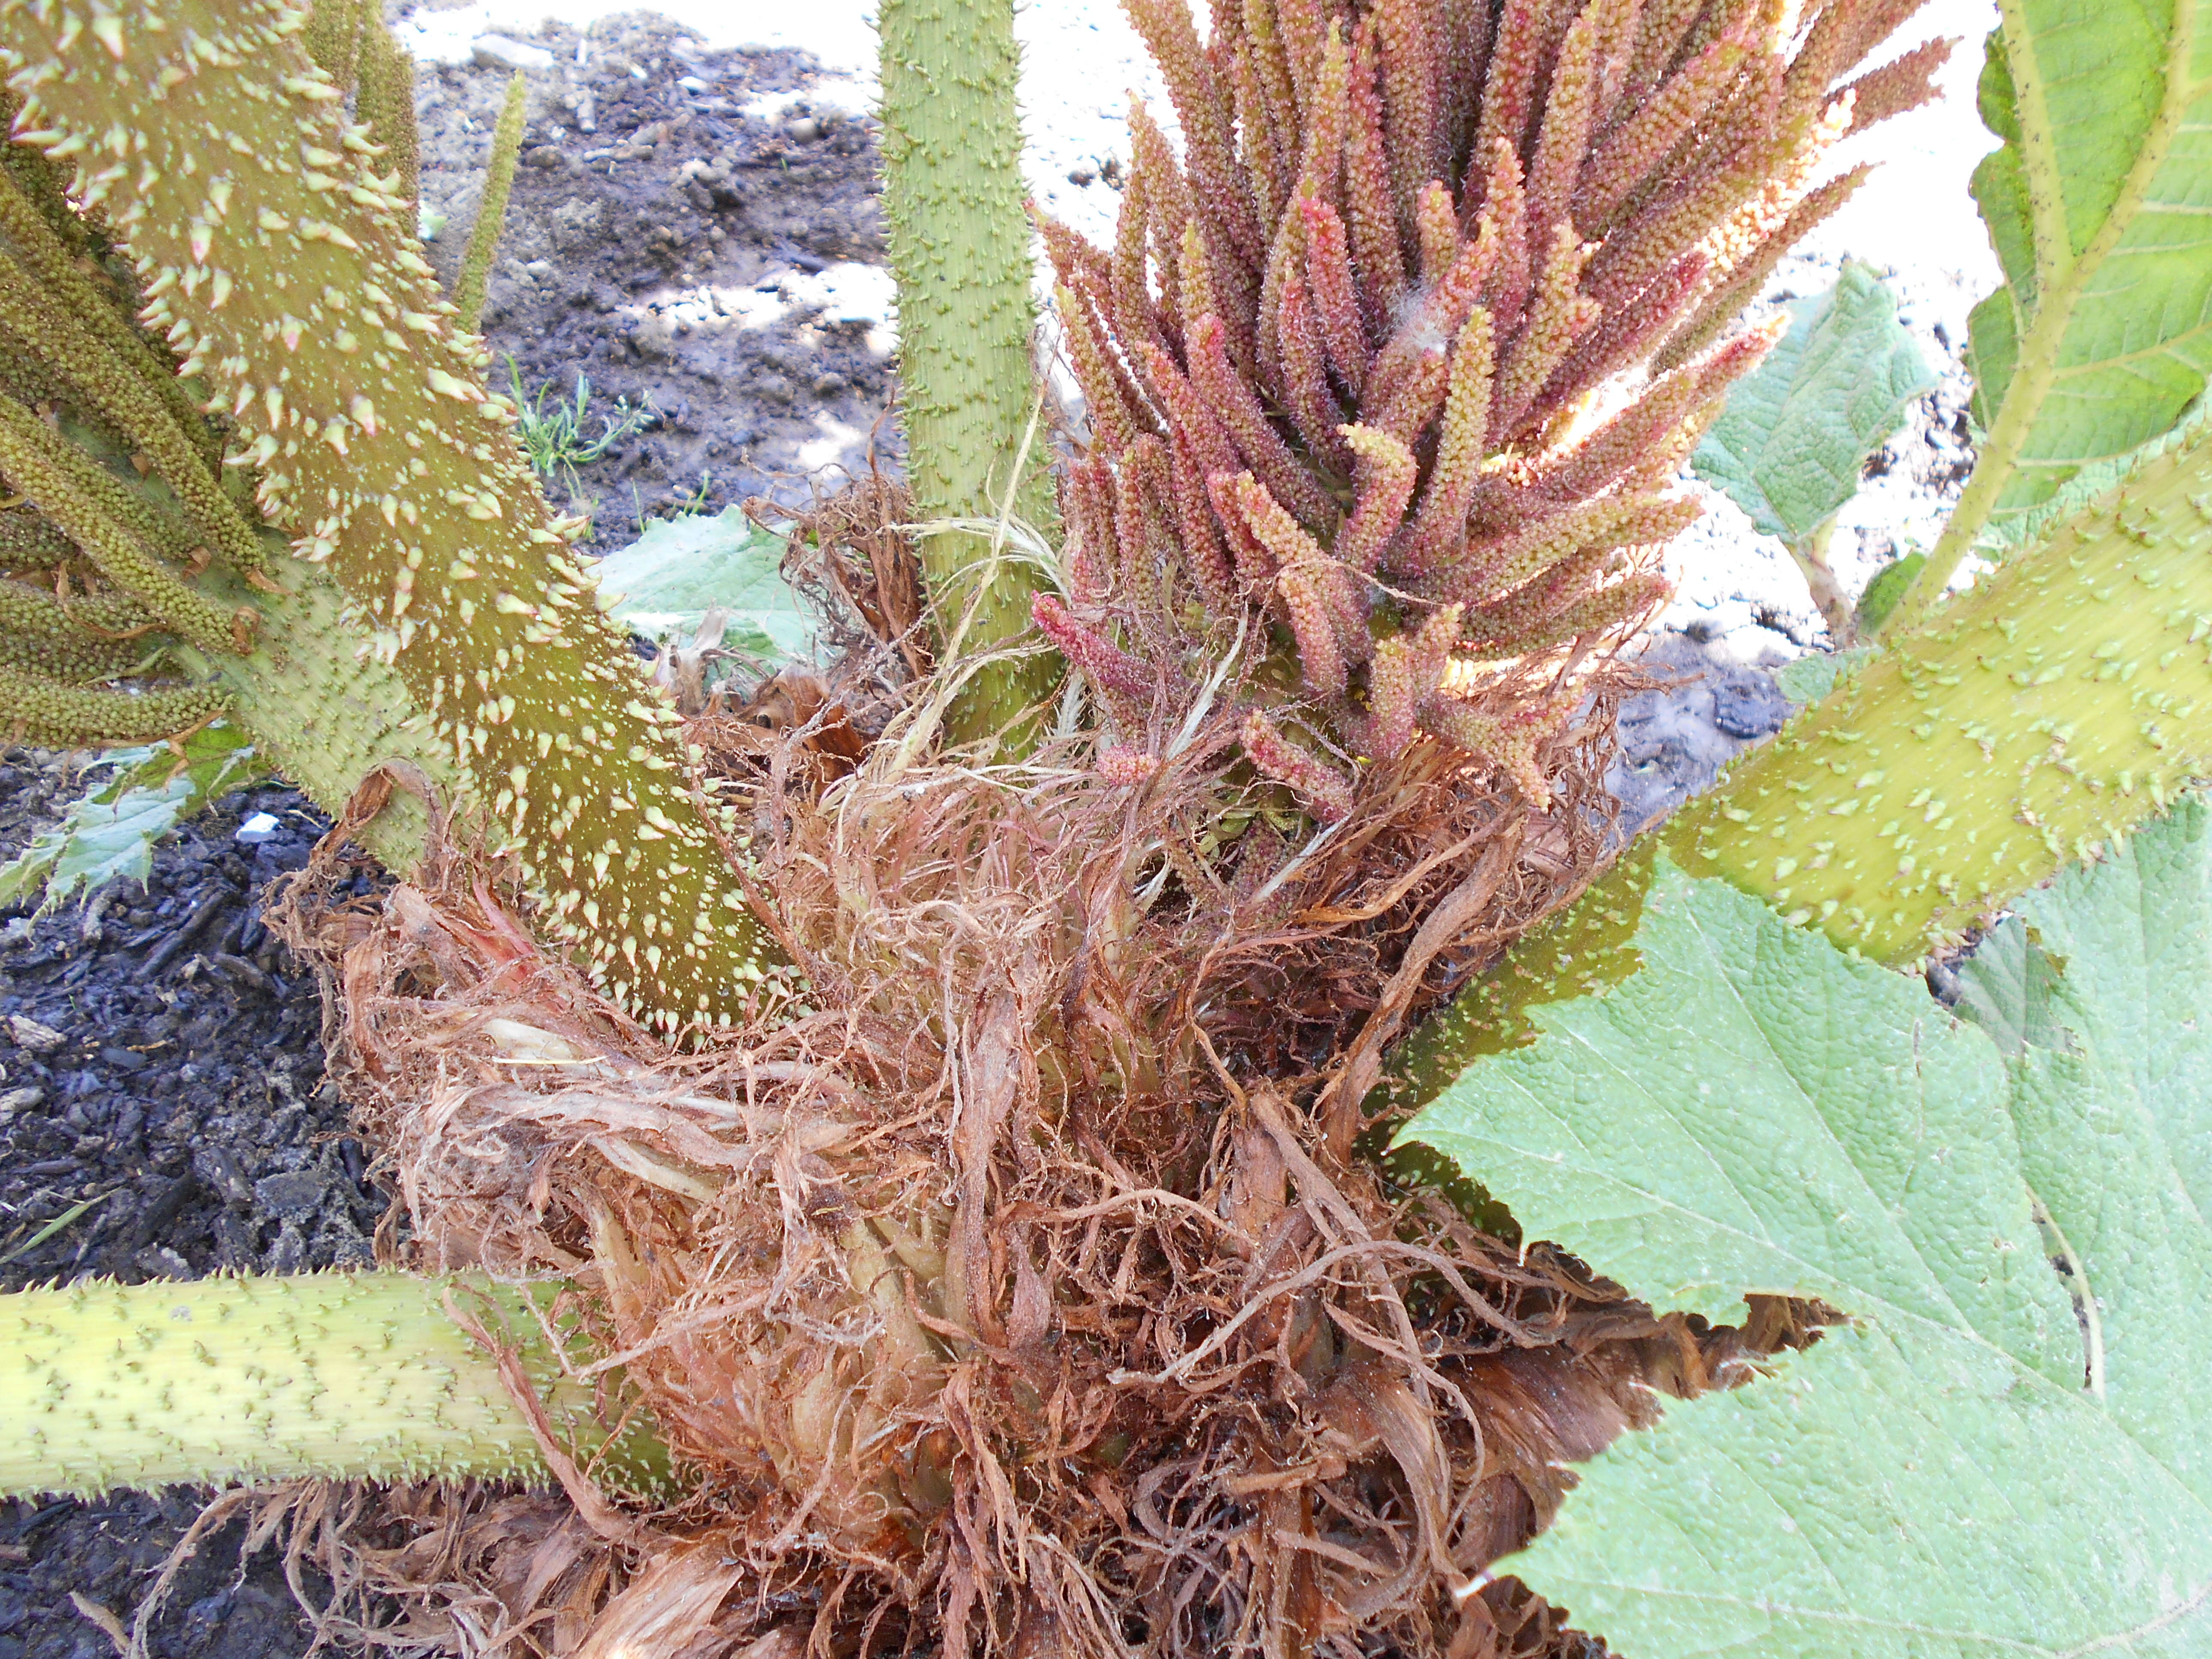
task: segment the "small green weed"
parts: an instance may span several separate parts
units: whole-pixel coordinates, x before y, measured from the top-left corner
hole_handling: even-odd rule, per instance
[[[589,377],[579,373],[573,394],[567,398],[550,397],[553,386],[549,380],[533,397],[524,393],[516,362],[510,355],[507,360],[514,398],[518,412],[518,434],[532,467],[548,482],[559,477],[573,502],[580,492],[577,469],[602,459],[617,443],[649,428],[658,417],[648,398],[634,406],[623,398],[615,398],[612,415],[598,415],[598,434],[586,436],[591,416]]]

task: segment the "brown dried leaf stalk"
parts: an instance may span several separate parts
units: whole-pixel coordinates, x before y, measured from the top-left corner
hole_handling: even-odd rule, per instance
[[[1820,161],[1838,137],[1926,101],[1950,42],[1936,42],[1865,74],[1859,66],[1918,0],[1833,0],[1791,33],[1773,0],[1256,0],[1216,9],[1206,42],[1180,0],[1126,0],[1164,72],[1186,141],[1181,161],[1141,108],[1132,114],[1133,164],[1111,254],[1048,225],[1073,365],[1089,403],[1089,453],[1062,480],[1072,577],[1067,603],[1041,601],[1037,621],[1089,680],[1124,744],[1142,688],[1188,682],[1238,629],[1289,649],[1273,702],[1304,702],[1298,722],[1370,762],[1394,760],[1423,732],[1459,745],[1546,807],[1556,789],[1528,757],[1576,705],[1572,675],[1470,675],[1455,664],[1601,661],[1664,595],[1656,552],[1695,512],[1666,492],[1729,383],[1754,365],[1771,336],[1761,328],[1728,332],[1781,252],[1843,200],[1863,173],[1820,182]],[[1246,757],[1328,821],[1346,811],[1355,781],[1286,737],[1280,707],[1244,721]]]

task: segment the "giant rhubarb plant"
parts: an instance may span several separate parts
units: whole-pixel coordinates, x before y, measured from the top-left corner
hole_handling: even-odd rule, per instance
[[[1132,0],[1131,12],[1164,70],[1186,143],[1182,158],[1142,108],[1132,113],[1133,162],[1111,252],[1048,226],[1071,356],[1087,400],[1091,448],[1066,477],[1070,603],[1040,598],[1037,621],[1087,674],[1115,723],[1139,745],[1152,690],[1188,677],[1242,624],[1279,630],[1297,665],[1255,699],[1243,728],[1246,753],[1326,820],[1346,810],[1352,778],[1287,739],[1268,705],[1304,699],[1303,719],[1345,752],[1391,760],[1425,731],[1504,771],[1534,802],[1551,798],[1538,754],[1577,706],[1572,686],[1543,670],[1632,629],[1664,592],[1655,551],[1697,514],[1670,487],[1729,383],[1757,362],[1771,332],[1728,331],[1784,251],[1850,195],[1865,168],[1820,182],[1820,162],[1837,138],[1924,101],[1949,43],[1928,45],[1839,87],[1917,0],[1836,0],[1790,25],[1783,8],[1732,0],[1466,6],[1411,0],[1347,8],[1305,0],[1214,6],[1212,39],[1202,45],[1180,0]]]
[[[514,1026],[534,1065],[588,1079],[538,1089],[502,1049],[495,1097],[582,1133],[526,1173],[457,1153],[503,1218],[573,1204],[533,1260],[571,1275],[571,1294],[528,1303],[464,1280],[438,1293],[504,1354],[499,1364],[429,1328],[432,1291],[286,1285],[39,1294],[8,1310],[0,1432],[10,1483],[436,1469],[526,1476],[550,1469],[611,1549],[661,1552],[621,1600],[623,1620],[713,1617],[750,1563],[769,1563],[732,1602],[820,1613],[824,1642],[863,1577],[910,1613],[891,1639],[1119,1654],[1393,1643],[1412,1652],[1502,1647],[1475,1577],[1559,1494],[1549,1444],[1491,1432],[1536,1377],[1552,1390],[1584,1362],[1500,1350],[1486,1332],[1532,1327],[1421,1239],[1474,1242],[1322,1164],[1331,1156],[1267,1079],[1170,1100],[1135,1066],[1072,1080],[1091,1050],[1027,1035],[1097,1020],[1084,975],[1127,967],[1120,846],[1083,869],[1083,955],[1048,994],[1000,981],[902,1031],[927,1082],[732,1054],[732,1096],[653,1095],[618,1060]],[[2039,914],[2066,963],[2036,957],[2003,1044],[2015,1068],[1837,945],[1912,961],[1948,943],[2062,863],[2111,848],[2211,762],[2201,435],[2141,461],[2116,490],[1905,636],[1409,1045],[1384,1101],[1418,1106],[1450,1091],[1421,1132],[1655,1303],[1712,1318],[1735,1288],[1813,1298],[1863,1315],[1876,1334],[1822,1340],[1842,1382],[1765,1419],[1811,1421],[1856,1455],[1848,1392],[1871,1374],[1899,1407],[1883,1426],[1909,1454],[1911,1491],[1874,1498],[1812,1481],[1820,1504],[1767,1471],[1806,1461],[1754,1431],[1624,1454],[1591,1484],[1668,1528],[1602,1534],[1572,1519],[1531,1568],[1659,1652],[1711,1650],[1666,1611],[1696,1599],[1730,1641],[1779,1632],[1799,1652],[2181,1650],[2205,1602],[2201,1550],[2112,1549],[2117,1501],[2071,1532],[2111,1581],[2087,1616],[2051,1565],[2067,1558],[1986,1547],[2029,1498],[2049,1502],[2053,1434],[2094,1436],[2193,1521],[2185,1413],[2143,1408],[2142,1369],[2091,1336],[2109,1409],[2061,1396],[2074,1381],[2066,1317],[2130,1340],[2157,1327],[2131,1299],[2111,1325],[2033,1276],[2041,1251],[2097,1274],[2148,1259],[2142,1228],[2092,1231],[2103,1153],[2061,1062],[2114,1067],[2132,1034],[2090,954],[2149,929],[2162,903]],[[1241,631],[1258,665],[1242,681],[1247,755],[1328,817],[1355,777],[1291,738],[1383,757],[1418,734],[1471,753],[1544,797],[1551,669],[1624,633],[1656,591],[1643,550],[1683,510],[1662,477],[1761,337],[1723,337],[1736,305],[1798,228],[1850,186],[1808,187],[1827,141],[1924,93],[1928,52],[1834,86],[1909,6],[1224,8],[1202,48],[1185,18],[1141,11],[1175,85],[1187,142],[1180,164],[1141,118],[1124,234],[1110,255],[1054,235],[1094,446],[1070,471],[1068,599],[1036,607],[1133,743]],[[146,300],[191,354],[299,551],[323,556],[547,902],[541,926],[582,942],[619,984],[605,911],[569,902],[620,885],[632,905],[720,890],[695,842],[580,860],[609,811],[696,812],[651,693],[572,601],[550,525],[396,223],[389,175],[298,47],[299,16],[242,1],[233,11],[21,3],[0,14],[33,133],[78,161],[74,209],[94,208],[137,266]],[[1966,1562],[2004,1613],[1966,1629],[1925,1596],[1884,1622],[1865,1601],[1882,1582],[1832,1551],[1900,1516],[1926,1558]],[[653,1468],[623,1369],[700,1481],[656,1537],[605,1492]],[[195,1408],[150,1355],[251,1389],[254,1432]],[[692,1012],[703,966],[637,953],[660,977],[629,982],[665,1024]],[[1931,1358],[1965,1409],[1920,1432],[1910,1364]],[[2015,1157],[1991,1103],[2000,1087],[2059,1127]],[[1742,1346],[1678,1321],[1653,1338],[1682,1366]],[[330,1395],[408,1369],[387,1409],[341,1421]],[[1955,1501],[1984,1471],[1940,1460],[1954,1422],[1991,1461],[2033,1453]],[[286,601],[255,594],[261,635],[204,627],[207,659],[271,636]],[[1697,1535],[1715,1497],[1788,1542]],[[2202,973],[2201,950],[2144,951],[2137,981]],[[2197,1017],[2185,997],[2133,1032],[2164,1044]],[[935,60],[945,87],[1003,88],[954,52]],[[616,1335],[578,1388],[577,1326]],[[599,1651],[653,1650],[635,1624],[601,1628]],[[634,746],[610,750],[599,714],[619,704]],[[2076,1018],[2052,1018],[2053,982],[2075,974]]]

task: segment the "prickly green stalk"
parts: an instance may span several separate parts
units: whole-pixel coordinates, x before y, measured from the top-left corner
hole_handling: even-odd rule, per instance
[[[1942,628],[1899,640],[1624,859],[1561,920],[1524,944],[1399,1049],[1382,1101],[1394,1115],[1428,1100],[1476,1057],[1517,1041],[1527,1007],[1602,989],[1637,969],[1630,949],[1657,847],[1693,875],[1721,875],[1844,947],[1890,963],[1910,963],[1965,935],[2026,890],[2124,840],[2212,763],[2212,436],[2200,434],[2144,466],[2129,483],[2077,514],[2033,551],[2018,556],[1945,611]]]
[[[1691,805],[1669,824],[1667,840],[1686,870],[1725,875],[1848,946],[1884,961],[1907,962],[1959,939],[2014,896],[2123,838],[2212,766],[2212,445],[2201,436],[2147,465],[2130,483],[2064,524],[2046,544],[1951,605],[1935,631],[1903,637],[1736,772],[1725,793]]]
[[[718,832],[693,796],[678,718],[604,616],[510,435],[513,407],[485,391],[482,342],[456,329],[413,240],[410,207],[298,40],[303,15],[273,0],[95,8],[85,0],[17,0],[0,9],[0,45],[26,106],[20,139],[76,163],[81,199],[101,210],[145,284],[149,311],[235,420],[236,462],[260,469],[259,506],[302,559],[326,563],[519,854],[544,903],[542,929],[580,954],[611,994],[663,1030],[726,1019],[784,970],[772,943],[748,912]]]
[[[146,605],[172,630],[204,651],[221,652],[230,647],[234,618],[189,586],[157,556],[141,531],[119,508],[124,489],[67,441],[13,398],[0,398],[0,472],[17,492],[32,499],[111,581]]]
[[[228,701],[216,687],[198,686],[155,691],[129,697],[89,689],[16,668],[0,668],[0,708],[6,708],[14,726],[9,741],[33,740],[58,748],[149,742],[197,726],[226,711]]]
[[[87,329],[122,361],[167,409],[171,423],[210,471],[220,462],[220,445],[180,380],[83,272],[46,216],[6,173],[0,172],[0,228],[21,259],[35,290]]]
[[[0,1495],[99,1494],[115,1488],[296,1478],[478,1477],[545,1482],[550,1476],[525,1414],[502,1382],[495,1358],[456,1322],[457,1312],[517,1352],[558,1443],[610,1486],[653,1488],[665,1478],[665,1459],[643,1415],[629,1413],[618,1388],[597,1399],[592,1384],[567,1379],[523,1293],[479,1280],[427,1279],[396,1273],[329,1273],[262,1279],[227,1278],[127,1286],[94,1282],[0,1297]]]
[[[167,400],[150,387],[144,371],[73,308],[75,290],[42,287],[29,270],[10,259],[0,258],[0,343],[58,373],[85,407],[97,408],[145,456],[178,498],[198,537],[215,552],[242,569],[256,567],[261,557],[260,544],[235,503],[223,492],[204,455]]]
[[[459,271],[453,295],[456,328],[472,332],[479,327],[492,263],[498,245],[520,153],[524,128],[526,87],[520,71],[512,76],[494,135],[478,211]]]
[[[1039,394],[1033,356],[1032,269],[1016,99],[1018,64],[1011,0],[886,0],[880,15],[884,210],[899,295],[899,369],[908,477],[918,520],[997,520],[1004,508],[1049,534],[1055,519],[1040,436],[1020,460]],[[976,606],[962,650],[976,653],[1012,640],[1029,627],[1032,579],[1011,559],[991,566],[991,538],[967,530],[943,530],[921,538],[921,559],[943,628],[953,630],[973,599]],[[989,737],[1050,693],[1050,665],[1032,659],[988,665],[969,683],[947,725],[957,740]]]
[[[276,595],[249,594],[242,583],[210,574],[201,582],[254,605],[260,618],[247,653],[204,656],[173,646],[170,654],[198,678],[212,679],[230,698],[228,713],[276,771],[335,817],[365,777],[388,763],[403,763],[426,776],[443,805],[465,823],[474,813],[476,799],[469,775],[434,735],[393,665],[361,648],[360,630],[348,621],[346,600],[325,567],[276,556],[267,574],[283,590]],[[402,787],[356,836],[387,869],[404,874],[416,869],[425,849],[428,811],[417,796]]]
[[[412,60],[386,27],[365,30],[356,59],[356,115],[385,151],[384,162],[398,175],[398,193],[410,203],[419,203],[419,137],[416,124]]]

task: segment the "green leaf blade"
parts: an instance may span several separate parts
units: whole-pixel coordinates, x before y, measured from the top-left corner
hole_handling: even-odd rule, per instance
[[[2105,0],[2044,0],[2021,8],[2025,28],[1992,41],[2010,64],[2002,88],[1984,75],[1984,117],[2008,143],[1978,168],[1975,190],[2008,286],[1975,313],[1972,331],[1982,423],[1993,429],[2004,399],[2017,392],[2026,402],[1990,519],[1997,526],[2047,501],[2084,466],[2118,459],[2170,429],[2212,376],[2212,80],[2198,63],[2212,20],[2203,0],[2110,4]],[[2031,281],[2021,236],[2039,191],[2057,204],[2036,234],[2036,267],[2057,275],[2048,295]],[[2027,86],[2043,120],[2020,122],[2003,92],[2017,82]],[[2021,379],[2017,366],[2024,352],[2037,371]]]
[[[714,516],[696,515],[648,523],[637,541],[602,558],[595,568],[603,602],[614,618],[651,637],[688,636],[697,632],[708,610],[720,610],[728,620],[726,641],[772,667],[812,654],[818,625],[780,572],[786,540],[754,525],[734,506]]]
[[[120,769],[70,806],[61,823],[35,837],[27,849],[0,868],[0,902],[43,890],[41,909],[55,908],[80,890],[88,895],[111,879],[144,881],[150,876],[153,846],[186,817],[221,793],[245,786],[266,775],[243,732],[222,722],[193,732],[184,740],[182,757],[167,747],[116,750],[100,761]]]
[[[1698,477],[1729,494],[1762,533],[1801,544],[1853,495],[1865,459],[1899,427],[1905,406],[1936,384],[1911,337],[1898,321],[1895,298],[1868,266],[1846,260],[1836,287],[1826,296],[1794,304],[1794,323],[1760,368],[1731,391],[1726,410],[1692,459]]]
[[[2008,1061],[2028,1182],[2077,1259],[2081,1279],[2097,1304],[2093,1369],[2112,1415],[2207,1504],[2212,1504],[2212,1389],[2197,1384],[2207,1364],[2206,1310],[2212,1300],[2212,813],[2200,799],[2185,802],[2165,824],[2136,840],[2128,855],[2061,880],[2021,902],[2021,919],[2006,926],[2035,934],[2045,1024],[2063,1028],[2068,1043],[2027,1046]]]
[[[1538,1009],[1534,1042],[1476,1062],[1403,1133],[1447,1152],[1516,1215],[1527,1237],[1555,1239],[1653,1304],[1729,1317],[1723,1287],[1820,1296],[1853,1318],[1745,1389],[1671,1407],[1658,1431],[1628,1437],[1592,1463],[1553,1528],[1504,1566],[1635,1659],[1727,1654],[1768,1659],[1954,1659],[2065,1655],[2184,1656],[2212,1650],[2212,811],[2190,804],[2104,864],[2028,898],[1962,999],[1998,1036],[1955,1020],[1910,981],[1846,957],[1723,884],[1659,868],[1635,940],[1644,966],[1607,995]]]

